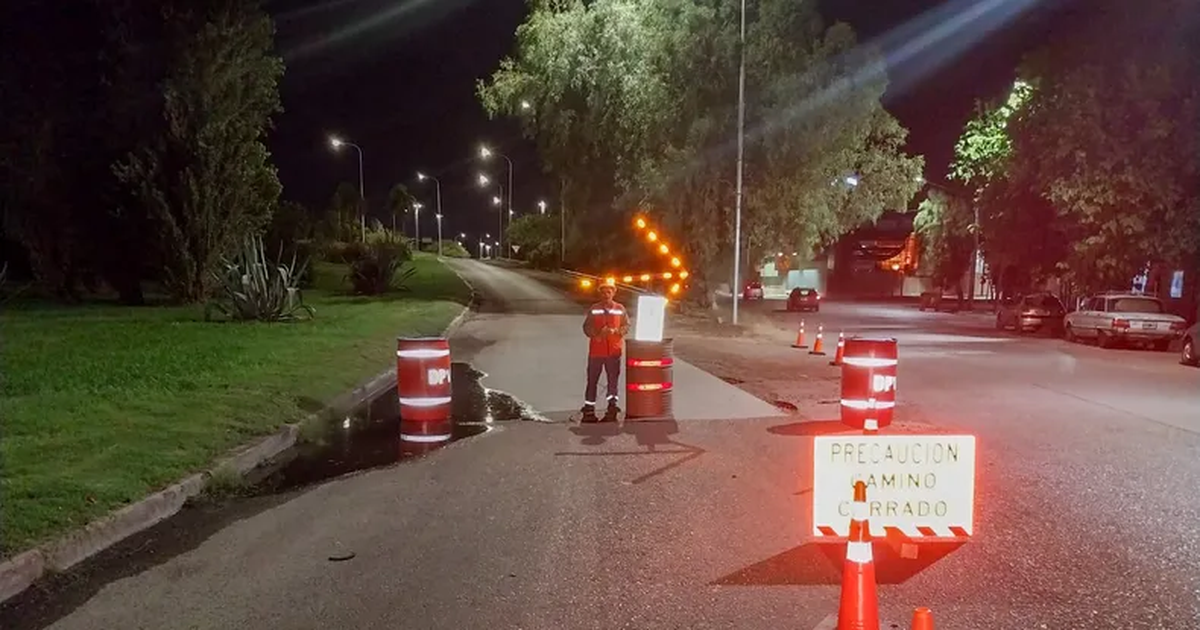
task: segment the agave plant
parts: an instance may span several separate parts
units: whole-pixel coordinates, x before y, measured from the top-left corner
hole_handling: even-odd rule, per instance
[[[360,256],[351,261],[348,276],[356,294],[363,295],[378,295],[394,290],[405,291],[409,280],[417,271],[411,267],[405,268],[412,255],[405,242],[397,238],[391,238],[367,242],[365,249]]]
[[[307,266],[307,260],[298,267],[295,254],[289,264],[271,263],[266,259],[262,238],[256,236],[245,239],[241,248],[232,259],[222,257],[219,270],[212,273],[218,295],[206,306],[206,319],[210,319],[214,311],[231,320],[292,321],[312,318],[315,314],[314,308],[304,304],[298,284]],[[282,259],[282,248],[278,258]]]

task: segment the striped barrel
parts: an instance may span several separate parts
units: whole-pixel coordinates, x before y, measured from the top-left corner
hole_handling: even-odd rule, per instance
[[[449,419],[437,421],[412,421],[402,420],[400,424],[400,457],[410,457],[424,454],[447,444],[451,441],[453,432],[453,424]]]
[[[669,418],[673,415],[672,403],[673,389],[673,341],[665,338],[662,342],[630,340],[626,342],[626,405],[625,416],[630,419]]]
[[[845,340],[841,381],[841,421],[854,429],[875,430],[891,424],[896,403],[896,378],[898,362],[898,348],[896,339],[852,337]]]
[[[397,348],[397,386],[399,401],[401,421],[445,421],[451,418],[451,358],[448,340],[442,337],[430,338],[399,338]]]

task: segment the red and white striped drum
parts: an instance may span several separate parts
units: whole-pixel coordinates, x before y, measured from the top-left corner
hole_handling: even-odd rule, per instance
[[[397,386],[401,421],[446,421],[451,417],[451,358],[448,339],[440,337],[432,338],[399,338],[397,353]]]
[[[852,337],[845,340],[842,374],[841,405],[841,422],[853,428],[873,431],[891,424],[896,402],[896,379],[898,363],[898,344],[895,338],[872,338]]]
[[[400,454],[402,458],[422,455],[448,444],[452,440],[453,426],[451,420],[433,421],[410,421],[402,420],[400,424]]]

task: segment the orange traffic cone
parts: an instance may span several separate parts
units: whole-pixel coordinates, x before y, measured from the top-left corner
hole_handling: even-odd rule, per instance
[[[879,630],[878,599],[866,499],[866,487],[864,481],[856,481],[854,487],[854,498],[851,508],[851,522],[843,573],[837,630]]]
[[[792,346],[794,348],[806,348],[808,347],[805,340],[805,325],[803,320],[802,320],[798,331],[796,340]]]
[[[823,325],[819,324],[818,329],[813,347],[809,354],[813,355],[825,355],[823,347]]]
[[[934,626],[932,614],[929,608],[923,607],[917,607],[914,611],[911,630],[934,630]]]
[[[844,333],[839,332],[838,340],[834,359],[829,364],[833,366],[841,366],[843,363],[845,347]]]

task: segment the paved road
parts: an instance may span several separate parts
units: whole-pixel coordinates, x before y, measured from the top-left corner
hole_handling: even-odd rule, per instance
[[[822,358],[789,348],[799,316],[751,311],[752,335],[732,336],[685,322],[674,330],[679,355],[767,400],[795,405],[794,416],[613,425],[580,425],[568,422],[507,424],[413,462],[354,476],[239,510],[177,557],[157,559],[152,543],[128,577],[110,582],[51,628],[598,628],[816,628],[837,608],[838,548],[811,544],[802,527],[806,499],[804,437],[835,428],[837,372]],[[832,342],[835,331],[893,333],[903,344],[897,429],[971,432],[980,438],[976,540],[943,556],[926,547],[917,561],[899,561],[879,544],[883,627],[906,627],[911,606],[932,606],[939,630],[1200,628],[1200,372],[1174,365],[1168,355],[1098,349],[995,332],[988,317],[917,312],[909,307],[829,304],[807,323],[823,322]],[[554,359],[530,366],[526,352],[548,357],[577,353],[578,306],[520,273],[464,261],[458,265],[483,294],[482,312],[454,342],[455,353],[492,371],[486,382],[552,411],[574,405],[578,366]],[[755,405],[728,392],[724,382],[697,378],[689,389],[708,406],[739,411]],[[5,629],[37,626],[0,616]],[[328,556],[349,551],[354,559],[330,563]]]
[[[1200,371],[1177,365],[1177,355],[1136,350],[1109,350],[998,331],[988,315],[922,313],[912,306],[826,303],[819,314],[776,313],[779,303],[765,302],[746,308],[751,335],[732,339],[715,337],[693,340],[679,349],[694,363],[719,375],[744,377],[742,387],[761,396],[794,404],[801,415],[813,420],[837,419],[838,373],[826,360],[789,347],[802,318],[810,335],[822,323],[830,342],[838,332],[895,336],[900,344],[898,425],[967,432],[979,437],[977,538],[896,587],[884,587],[884,598],[928,605],[939,611],[938,628],[1200,628],[1200,463]]]

